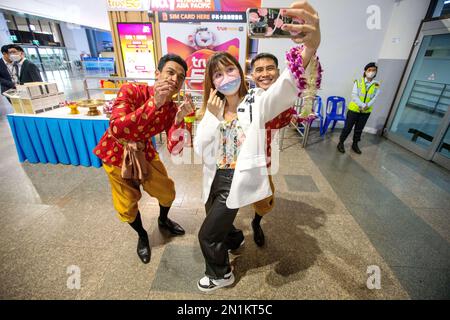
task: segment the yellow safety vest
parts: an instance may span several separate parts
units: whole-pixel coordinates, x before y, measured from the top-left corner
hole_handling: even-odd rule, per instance
[[[366,86],[365,79],[364,77],[359,80],[354,80],[357,85],[360,96],[359,97],[361,102],[366,103],[366,104],[370,102],[376,94],[379,89],[380,85],[379,82],[375,81],[374,80],[367,90]],[[361,112],[359,107],[355,102],[351,101],[348,107],[348,109],[354,112],[360,113]],[[373,105],[366,110],[367,111],[362,111],[362,113],[371,113],[373,109]]]

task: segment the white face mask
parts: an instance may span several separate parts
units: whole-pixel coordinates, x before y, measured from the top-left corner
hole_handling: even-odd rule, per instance
[[[372,79],[376,76],[376,72],[370,72],[366,73],[367,78]]]
[[[13,62],[17,62],[21,60],[21,55],[19,54],[10,54],[9,57]]]

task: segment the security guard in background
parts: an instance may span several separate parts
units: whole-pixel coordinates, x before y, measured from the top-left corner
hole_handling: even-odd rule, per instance
[[[340,136],[340,141],[336,148],[342,153],[345,153],[344,143],[354,126],[355,126],[353,139],[352,150],[358,154],[362,153],[358,146],[363,130],[372,111],[374,103],[380,92],[380,83],[374,80],[378,70],[377,66],[373,61],[365,66],[364,70],[364,74],[362,78],[358,80],[355,80],[352,95],[352,100],[348,107],[347,117],[344,128]]]

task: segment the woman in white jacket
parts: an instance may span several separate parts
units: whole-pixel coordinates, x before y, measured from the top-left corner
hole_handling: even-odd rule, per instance
[[[266,91],[259,89],[252,89],[247,93],[242,68],[233,56],[224,52],[217,53],[210,58],[206,67],[204,87],[204,102],[202,110],[203,117],[198,127],[194,141],[195,152],[201,156],[203,161],[203,192],[202,197],[205,204],[206,217],[199,231],[199,240],[206,266],[205,276],[198,281],[197,286],[202,291],[210,291],[233,284],[235,279],[229,262],[228,250],[237,248],[244,241],[242,232],[234,228],[233,223],[239,208],[261,200],[271,195],[266,162],[265,146],[266,136],[265,123],[292,106],[304,87],[304,74],[310,60],[315,59],[315,53],[320,43],[320,31],[318,14],[306,1],[293,3],[290,9],[286,9],[282,14],[304,21],[304,24],[284,24],[281,29],[291,31],[293,35],[292,41],[304,44],[298,49],[299,55],[281,75],[277,81]],[[246,104],[251,109],[249,121],[243,121],[239,112],[240,104]]]

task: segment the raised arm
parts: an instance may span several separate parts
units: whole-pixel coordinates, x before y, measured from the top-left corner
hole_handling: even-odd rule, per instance
[[[289,16],[298,21],[305,22],[302,24],[285,24],[281,28],[294,34],[292,40],[298,44],[302,44],[301,53],[295,49],[290,51],[291,59],[288,63],[288,67],[268,90],[257,95],[255,102],[263,118],[264,122],[268,122],[287,109],[290,108],[304,88],[302,84],[311,72],[316,72],[315,68],[319,64],[314,62],[312,69],[310,61],[314,60],[319,61],[315,55],[316,51],[320,44],[321,39],[319,19],[317,12],[314,9],[307,1],[302,1],[293,3],[290,9],[284,9],[281,13],[285,16]],[[298,53],[301,57],[296,57]]]
[[[162,131],[162,121],[155,121],[161,111],[158,111],[155,105],[154,97],[150,96],[144,103],[136,105],[138,100],[142,101],[138,86],[134,84],[126,84],[121,87],[116,100],[114,104],[110,120],[110,128],[114,136],[118,139],[123,139],[129,141],[140,141],[148,139],[158,131]],[[132,129],[137,127],[137,130]]]

